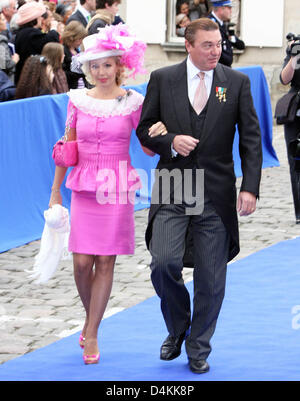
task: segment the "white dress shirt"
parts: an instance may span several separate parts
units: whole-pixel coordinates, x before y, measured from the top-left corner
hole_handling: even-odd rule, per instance
[[[87,21],[88,21],[88,20],[91,15],[89,11],[88,11],[83,7],[79,4],[77,8],[77,10],[79,10],[83,15]]]
[[[212,86],[214,70],[204,71],[199,70],[192,62],[190,58],[190,56],[188,56],[187,61],[187,77],[188,95],[191,105],[193,105],[194,98],[196,90],[198,86],[200,78],[197,74],[200,72],[205,72],[204,81],[207,92],[208,98],[209,98]],[[174,149],[172,144],[171,147],[172,157],[177,157],[177,153]]]
[[[197,87],[198,87],[200,78],[197,74],[200,72],[205,72],[204,81],[208,97],[209,98],[211,90],[213,80],[213,76],[214,70],[204,71],[199,70],[192,62],[190,58],[190,56],[188,56],[187,61],[187,77],[188,95],[191,105],[193,105],[194,98]]]
[[[218,21],[221,26],[223,26],[224,23],[221,19],[220,20],[214,12],[213,10],[212,13],[212,14],[214,18]]]

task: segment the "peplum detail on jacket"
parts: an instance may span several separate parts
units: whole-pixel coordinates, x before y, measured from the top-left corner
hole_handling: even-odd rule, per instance
[[[78,164],[70,172],[67,179],[66,186],[72,190],[79,191],[97,192],[97,196],[109,202],[115,198],[117,194],[133,193],[142,186],[137,171],[132,167],[129,152],[130,138],[132,129],[136,129],[140,116],[143,100],[143,96],[133,90],[127,91],[126,95],[116,99],[102,100],[93,98],[87,95],[87,89],[71,90],[69,94],[68,117],[75,108],[70,126],[76,129],[76,133],[78,145]]]
[[[141,188],[141,182],[138,174],[131,164],[130,156],[126,155],[92,155],[88,154],[79,159],[78,165],[73,168],[67,178],[66,187],[73,190],[77,191],[100,192],[107,193],[107,196],[127,192],[135,191]]]

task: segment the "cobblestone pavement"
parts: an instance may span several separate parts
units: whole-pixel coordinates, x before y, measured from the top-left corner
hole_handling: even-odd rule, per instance
[[[61,262],[60,266],[54,277],[45,285],[36,285],[23,270],[32,268],[34,256],[39,252],[40,241],[35,241],[26,245],[11,250],[0,255],[0,363],[32,351],[79,331],[82,327],[84,319],[84,312],[74,284],[71,261]],[[264,169],[262,175],[261,194],[258,208],[254,215],[240,218],[240,233],[241,251],[235,260],[242,258],[252,253],[278,242],[298,236],[300,227],[295,224],[286,153],[282,127],[274,127],[273,144],[280,162],[280,167]],[[149,269],[150,257],[144,242],[144,233],[146,225],[148,210],[136,211],[136,252],[134,256],[121,256],[117,259],[115,271],[114,285],[105,316],[106,317],[140,302],[155,294],[150,280]],[[184,269],[184,277],[187,282],[192,279],[192,269]]]

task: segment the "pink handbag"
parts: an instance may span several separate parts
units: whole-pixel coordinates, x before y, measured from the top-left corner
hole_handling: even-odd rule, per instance
[[[78,152],[77,141],[68,141],[60,140],[54,145],[52,155],[56,166],[65,167],[69,167],[74,166],[77,164],[78,160]]]
[[[75,166],[78,161],[78,148],[77,141],[67,141],[67,137],[70,129],[70,123],[72,120],[74,111],[73,109],[64,135],[53,147],[52,157],[54,160],[56,166],[64,167],[68,167]]]

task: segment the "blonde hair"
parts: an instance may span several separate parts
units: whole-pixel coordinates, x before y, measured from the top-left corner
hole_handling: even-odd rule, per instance
[[[72,21],[66,25],[63,32],[62,37],[63,44],[70,47],[76,40],[83,39],[87,36],[87,31],[86,29],[80,22],[76,21]]]
[[[125,68],[121,63],[121,57],[119,56],[113,56],[112,58],[114,59],[118,68],[116,76],[116,85],[121,86],[125,78]],[[85,76],[87,81],[92,85],[95,85],[95,83],[92,76],[90,72],[90,61],[86,61],[81,67],[81,68]]]

